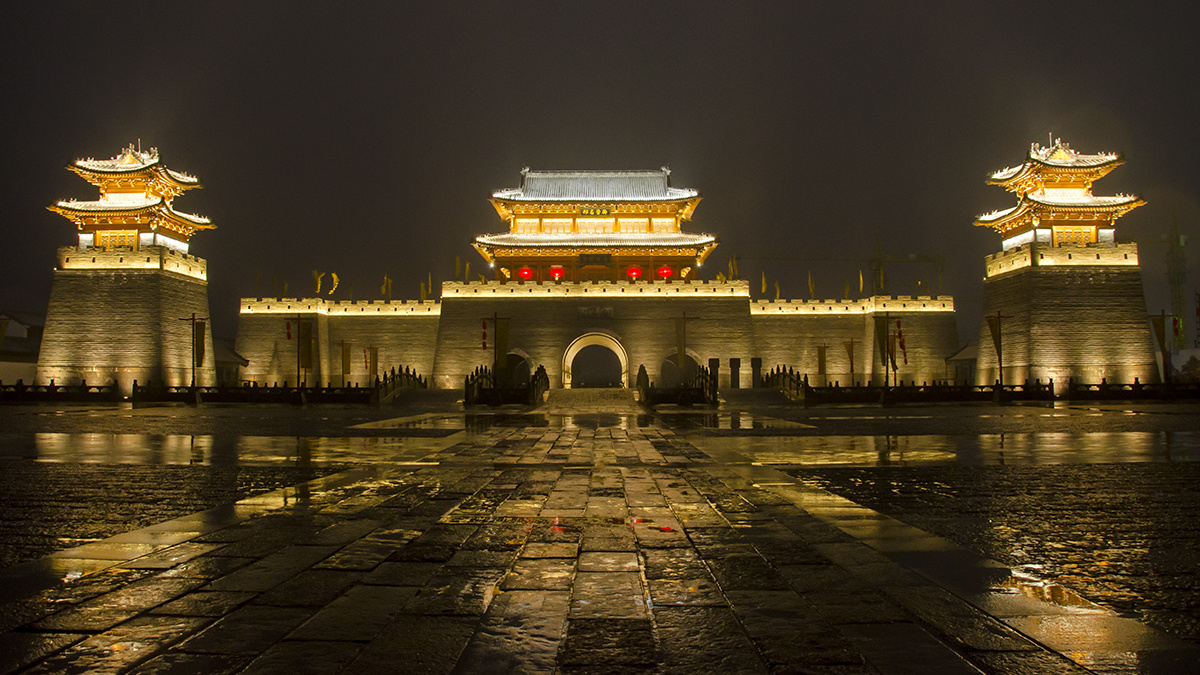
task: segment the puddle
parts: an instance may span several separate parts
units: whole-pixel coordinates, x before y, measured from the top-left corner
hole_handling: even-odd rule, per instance
[[[992,587],[992,591],[1001,593],[1019,595],[1029,599],[1051,604],[1068,610],[1101,613],[1111,613],[1110,611],[1078,594],[1074,591],[1060,584],[1042,579],[1029,570],[1040,566],[1024,565],[1012,569],[1012,575],[1006,580]]]

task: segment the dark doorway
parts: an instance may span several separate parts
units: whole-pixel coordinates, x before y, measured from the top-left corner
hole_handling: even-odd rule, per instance
[[[660,364],[660,381],[654,384],[661,388],[673,388],[692,380],[698,372],[698,364],[691,356],[685,354],[684,361],[684,367],[682,375],[677,364],[678,354],[673,354]]]
[[[516,388],[528,385],[531,374],[531,368],[529,363],[521,355],[510,353],[507,356],[507,371],[502,375],[501,379],[500,386],[508,388]]]
[[[575,356],[571,365],[571,388],[599,388],[603,387],[614,388],[623,387],[621,362],[616,353],[606,347],[599,345],[589,345],[581,349]]]

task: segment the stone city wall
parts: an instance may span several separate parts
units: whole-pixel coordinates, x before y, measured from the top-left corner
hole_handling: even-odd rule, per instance
[[[544,365],[553,388],[571,384],[563,363],[569,347],[582,336],[608,336],[584,339],[616,342],[626,352],[626,385],[631,387],[642,364],[653,382],[661,381],[663,361],[677,352],[675,319],[688,316],[686,350],[699,365],[707,365],[709,358],[721,359],[720,386],[729,386],[728,358],[742,359],[741,381],[746,382],[755,347],[746,282],[650,282],[644,281],[547,284],[496,283],[444,283],[434,371],[436,387],[460,387],[466,375],[479,365],[491,365],[492,353],[481,348],[482,318],[495,315],[510,318],[509,348],[529,361],[531,369]]]
[[[762,357],[764,370],[781,364],[807,373],[816,385],[818,344],[827,344],[828,382],[850,383],[849,364],[842,342],[855,339],[856,381],[872,371],[880,384],[884,378],[876,355],[873,316],[887,312],[890,321],[902,320],[909,363],[899,356],[900,379],[921,382],[944,379],[944,359],[958,347],[951,297],[879,297],[848,301],[750,301],[748,282],[631,282],[535,283],[491,281],[443,284],[441,302],[390,301],[334,302],[321,299],[243,299],[236,350],[251,363],[242,370],[242,379],[267,384],[296,381],[296,342],[286,340],[285,324],[300,318],[314,319],[314,371],[308,381],[341,383],[341,342],[351,344],[351,383],[367,380],[363,348],[379,346],[379,369],[409,366],[439,388],[458,388],[474,368],[492,365],[495,327],[489,322],[488,350],[482,348],[483,319],[497,316],[509,320],[509,352],[527,360],[532,370],[544,365],[553,387],[570,386],[569,357],[588,344],[606,345],[625,359],[625,383],[630,386],[642,364],[653,383],[665,381],[664,361],[677,353],[675,319],[687,316],[687,355],[703,366],[713,358],[720,359],[719,387],[730,385],[730,359],[740,359],[740,386],[751,387],[751,358]]]
[[[980,329],[977,384],[992,384],[998,377],[996,352],[986,318],[1000,312],[1005,384],[1054,379],[1056,391],[1062,392],[1071,376],[1084,383],[1098,383],[1105,378],[1109,383],[1158,382],[1159,377],[1143,293],[1140,270],[1136,265],[1096,266],[1096,264],[1035,266],[984,280],[984,317]]]
[[[63,270],[69,269],[76,270],[93,269],[114,270],[118,269],[131,270],[141,269],[169,271],[203,281],[207,280],[207,263],[204,259],[160,246],[145,246],[136,251],[129,249],[104,250],[96,249],[80,250],[76,247],[62,247],[57,250],[58,269]]]
[[[946,379],[945,359],[959,347],[952,297],[944,296],[877,296],[858,300],[780,301],[757,301],[752,304],[752,320],[759,355],[763,358],[763,371],[782,366],[808,375],[810,384],[884,383],[883,364],[875,337],[875,317],[887,315],[891,334],[897,333],[896,321],[900,320],[906,349],[897,354],[898,378],[904,381],[931,382]],[[819,375],[819,345],[826,345],[826,374],[823,383]],[[849,356],[845,344],[852,340],[854,344],[854,373],[851,377]]]
[[[55,270],[37,373],[38,383],[78,384],[81,380],[100,385],[115,380],[126,394],[131,392],[134,379],[144,385],[153,382],[181,385],[191,383],[191,323],[184,318],[209,316],[206,282],[191,276],[155,268],[89,269],[68,268]],[[215,365],[210,322],[205,322],[205,361],[195,372],[198,385],[215,384]]]
[[[1041,266],[1138,266],[1138,252],[1136,243],[1115,244],[1107,243],[1097,243],[1086,245],[1064,245],[1056,247],[1045,245],[1024,244],[1005,251],[985,256],[986,277],[990,278],[1036,265]]]
[[[311,320],[314,326],[313,372],[306,373],[308,383],[365,384],[386,371],[408,367],[427,377],[432,372],[441,304],[433,301],[329,301],[319,298],[257,298],[242,300],[235,350],[250,363],[241,369],[240,380],[265,385],[297,382],[297,363],[298,319]],[[343,342],[349,343],[351,372],[343,377],[341,358]],[[378,348],[377,373],[369,373],[369,349]],[[291,322],[291,339],[287,339],[287,325]]]

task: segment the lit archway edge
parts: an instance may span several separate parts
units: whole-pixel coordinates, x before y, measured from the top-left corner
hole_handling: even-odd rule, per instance
[[[562,365],[562,385],[565,390],[571,388],[572,373],[571,366],[576,355],[585,347],[596,345],[604,347],[616,354],[621,366],[621,377],[622,387],[629,388],[628,357],[623,346],[614,336],[599,332],[591,332],[580,336],[571,342],[564,353]]]

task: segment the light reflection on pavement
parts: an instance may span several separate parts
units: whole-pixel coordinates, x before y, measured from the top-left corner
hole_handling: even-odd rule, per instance
[[[1200,461],[1200,432],[1083,432],[964,435],[855,436],[720,436],[692,433],[686,436],[697,448],[727,461],[765,465],[874,467],[932,465],[1018,465]],[[430,421],[451,432],[443,437],[392,437],[370,436],[317,437],[155,434],[37,433],[30,439],[0,438],[0,458],[60,462],[163,465],[182,464],[220,465],[287,463],[417,463],[487,429],[519,423],[514,418],[472,416],[473,429],[453,433],[446,415]],[[582,416],[546,416],[548,429],[596,426],[595,421]],[[621,428],[641,426],[632,416],[615,416],[614,424],[599,424]]]

